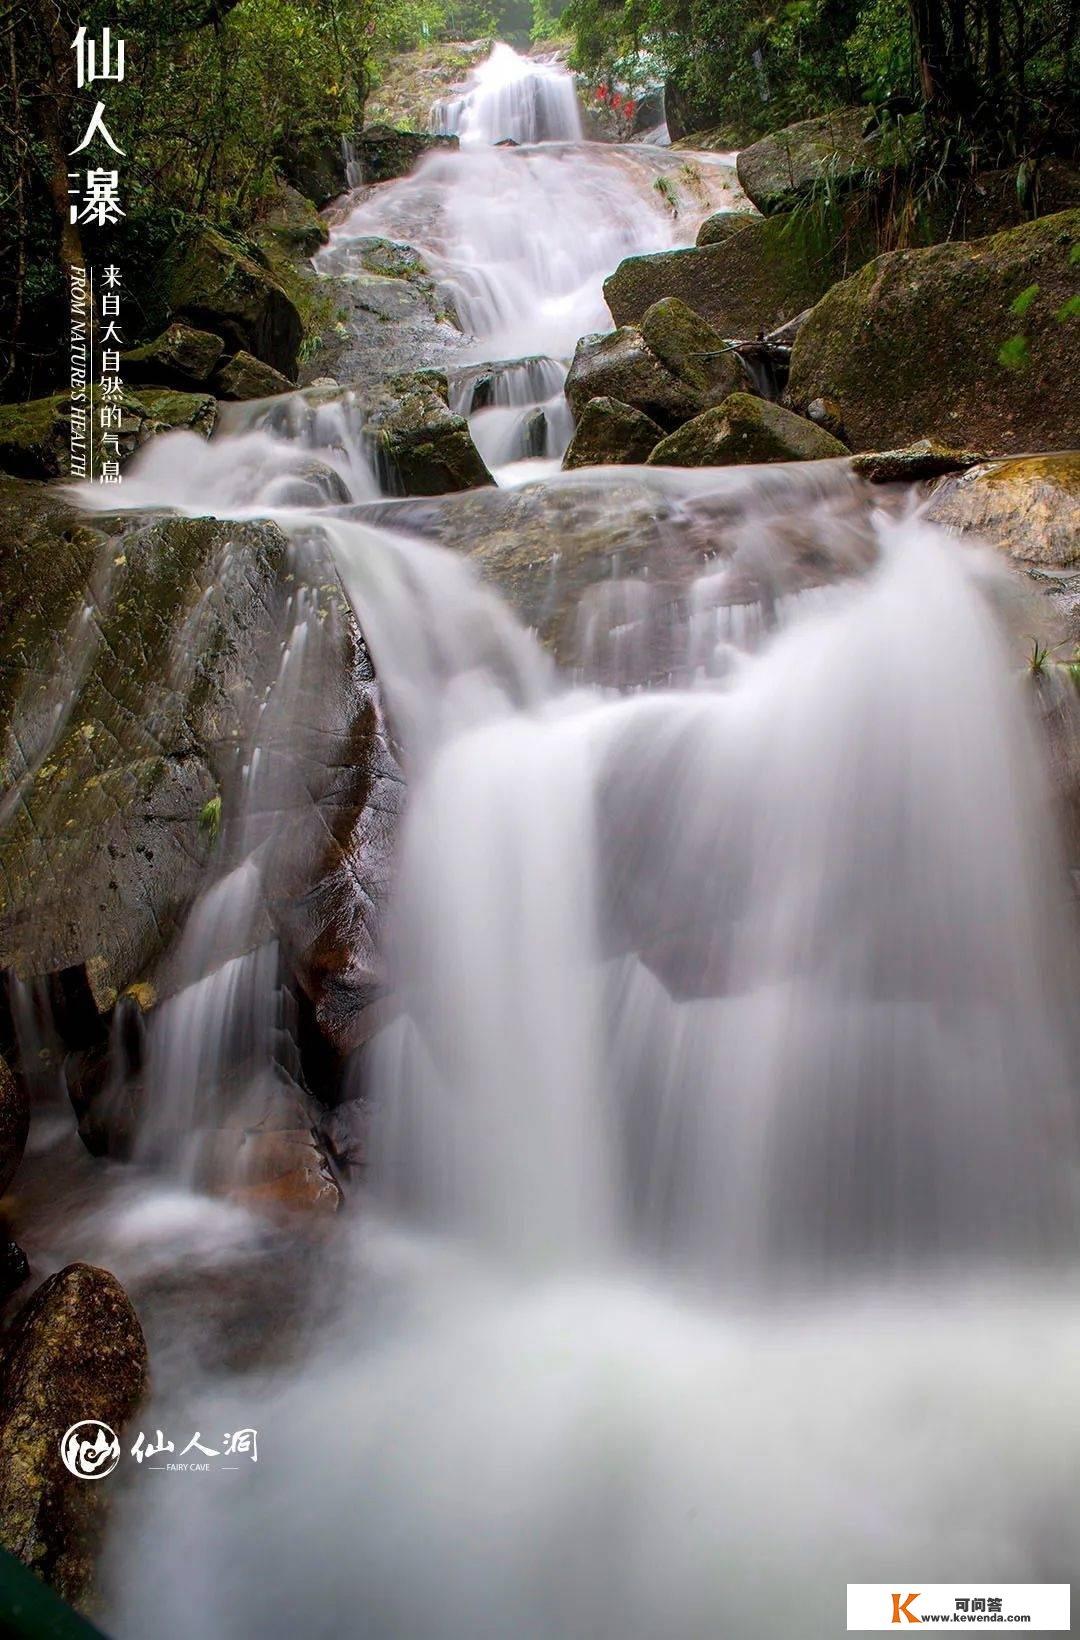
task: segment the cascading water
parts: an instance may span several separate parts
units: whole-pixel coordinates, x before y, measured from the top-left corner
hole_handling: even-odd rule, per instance
[[[405,760],[410,790],[387,947],[395,1007],[357,1068],[375,1115],[367,1199],[318,1284],[321,1324],[278,1373],[165,1372],[150,1417],[212,1429],[261,1428],[256,1477],[136,1476],[114,1524],[104,1578],[118,1636],[334,1636],[434,1640],[834,1635],[846,1583],[896,1577],[1066,1581],[1080,1560],[1074,1493],[1080,1439],[1067,1415],[1079,1338],[1073,928],[1039,741],[1009,638],[1025,622],[1001,567],[883,502],[841,466],[571,474],[544,490],[377,505],[354,429],[317,427],[298,398],[204,446],[167,438],[144,454],[122,498],[231,514],[269,510],[294,538],[324,540],[359,615]],[[512,325],[518,369],[461,376],[456,402],[479,418],[556,397],[545,354],[555,318],[568,345],[613,253],[583,150],[472,150],[437,158],[361,203],[342,236],[437,219],[424,251],[491,280],[488,339]],[[244,1026],[249,981],[267,998],[272,975],[235,971],[236,901],[267,838],[239,814],[222,876],[191,919],[189,946],[219,980],[159,1026],[157,1090],[182,1125],[208,1052]],[[562,615],[577,640],[573,683],[464,558],[491,508],[485,568],[502,557],[513,585],[539,562],[538,627],[596,545],[595,508],[613,548]],[[546,252],[506,237],[504,268],[484,252],[496,215],[492,159],[523,194],[559,173],[567,211],[548,211]],[[414,539],[386,519],[415,520],[463,551]],[[122,1277],[134,1234],[129,1216],[110,1253]],[[287,735],[289,666],[284,664],[274,708]],[[597,162],[609,182],[628,175],[618,154]],[[548,506],[539,535],[526,533],[527,505]],[[210,1203],[215,1243],[237,1232]],[[181,1257],[191,1212],[171,1220]],[[283,473],[312,489],[267,490]]]
[[[573,80],[557,62],[523,57],[505,43],[497,43],[461,95],[435,103],[431,113],[433,131],[458,135],[463,145],[493,145],[501,142],[532,143],[555,141],[579,142],[582,138],[582,122]]]

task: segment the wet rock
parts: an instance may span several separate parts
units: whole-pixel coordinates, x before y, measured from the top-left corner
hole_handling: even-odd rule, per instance
[[[391,56],[383,66],[378,85],[371,91],[364,114],[369,121],[421,131],[427,128],[433,103],[465,78],[491,48],[488,40],[440,41]]]
[[[699,407],[703,409],[722,401],[729,393],[747,389],[747,380],[738,358],[717,330],[677,297],[667,297],[651,305],[642,317],[640,331],[646,346],[674,376],[691,387],[698,395]]]
[[[806,228],[789,216],[765,218],[742,213],[730,213],[712,219],[717,237],[698,247],[631,257],[623,261],[604,284],[604,295],[617,325],[635,324],[653,303],[664,297],[678,297],[727,337],[751,338],[768,332],[816,303],[837,276],[834,265],[810,241]]]
[[[209,439],[216,423],[217,405],[213,394],[181,392],[168,387],[142,386],[136,397],[131,398],[132,404],[143,411],[144,424],[140,431],[140,444],[157,433],[179,429],[187,429]]]
[[[19,1165],[25,1146],[29,1124],[29,1097],[26,1085],[21,1078],[16,1078],[5,1060],[0,1057],[0,1196],[6,1190]]]
[[[436,495],[494,483],[473,442],[465,418],[449,410],[447,378],[432,370],[391,377],[378,385],[364,427],[373,444],[388,490],[404,495]]]
[[[0,471],[22,478],[50,479],[71,477],[72,419],[71,395],[64,393],[18,405],[0,405]],[[138,394],[126,391],[116,403],[121,412],[117,431],[121,464],[155,433],[188,426],[208,437],[216,419],[217,403],[209,394],[182,392],[168,387],[140,387]]]
[[[777,404],[743,393],[734,393],[721,404],[689,422],[658,444],[649,457],[649,465],[676,466],[699,466],[821,460],[848,454],[847,448],[828,433]]]
[[[370,1111],[367,1101],[352,1099],[345,1102],[324,1116],[318,1127],[318,1137],[337,1165],[347,1172],[361,1169],[366,1165],[368,1132],[370,1127]]]
[[[136,1315],[120,1283],[109,1272],[84,1264],[72,1264],[46,1280],[34,1293],[20,1315],[8,1343],[0,1392],[0,1543],[70,1602],[78,1603],[89,1591],[108,1498],[108,1482],[101,1477],[93,1484],[70,1473],[61,1458],[61,1440],[72,1424],[97,1419],[119,1437],[146,1389],[147,1347]]]
[[[591,398],[610,398],[639,410],[666,429],[674,427],[693,416],[701,407],[698,391],[672,374],[645,343],[640,330],[624,325],[614,332],[583,337],[579,342],[565,384],[565,391],[576,421]]]
[[[0,1239],[0,1306],[29,1278],[30,1271],[29,1262],[25,1253],[16,1241]]]
[[[1080,562],[1080,453],[1073,451],[985,463],[942,481],[935,491],[925,512],[930,520],[964,534],[972,534],[1029,565],[1074,570]]]
[[[209,226],[197,225],[177,237],[157,271],[154,282],[157,293],[172,315],[221,337],[231,351],[246,351],[295,381],[303,324],[294,303],[267,269],[256,260],[257,247],[237,244]]]
[[[816,185],[827,179],[833,191],[853,188],[905,167],[921,133],[921,118],[917,115],[884,125],[876,125],[871,108],[853,107],[798,122],[741,149],[736,163],[739,181],[748,198],[766,215],[789,210],[810,194]]]
[[[431,274],[419,251],[409,244],[374,236],[363,236],[352,241],[336,240],[320,257],[320,275],[345,318],[327,352],[320,354],[319,374],[329,370],[341,381],[364,382],[421,368],[440,367],[453,361],[467,344],[450,301]]]
[[[364,183],[377,183],[407,175],[424,155],[434,149],[455,149],[460,145],[456,135],[434,134],[396,129],[386,124],[374,124],[368,126],[352,140],[352,155]]]
[[[866,452],[852,456],[851,467],[859,476],[876,483],[911,482],[936,478],[971,467],[985,458],[976,452],[951,449],[931,439],[924,439],[902,449],[890,451]]]
[[[230,1193],[233,1199],[253,1210],[273,1213],[335,1214],[341,1206],[341,1191],[328,1166],[315,1134],[311,1129],[278,1131],[246,1136],[239,1154],[239,1163],[244,1181],[233,1186]]]
[[[294,384],[279,372],[242,349],[232,356],[216,373],[213,379],[213,386],[218,398],[228,400],[249,400],[267,397],[294,390]]]
[[[208,383],[225,349],[221,337],[179,322],[171,325],[151,342],[121,355],[124,379],[134,382],[147,382],[186,387],[191,385],[202,386]]]
[[[788,394],[796,410],[821,397],[835,400],[854,450],[901,447],[923,437],[999,454],[1080,446],[1080,397],[1074,389],[1080,372],[1080,211],[1071,210],[984,239],[888,253],[829,291],[802,327],[793,349]]]
[[[644,463],[652,449],[664,436],[664,430],[643,412],[609,397],[595,397],[586,403],[580,415],[574,435],[564,457],[563,468],[570,469],[601,465]]]

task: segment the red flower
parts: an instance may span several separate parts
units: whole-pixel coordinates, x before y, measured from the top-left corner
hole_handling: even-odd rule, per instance
[[[611,107],[616,111],[620,111],[622,108],[622,98],[618,93],[614,93],[611,98]]]
[[[608,94],[608,88],[606,84],[602,83],[596,87],[596,96],[599,101],[603,102],[607,100]]]
[[[634,101],[628,98],[623,105],[623,113],[628,120],[632,120],[636,112],[636,105]]]

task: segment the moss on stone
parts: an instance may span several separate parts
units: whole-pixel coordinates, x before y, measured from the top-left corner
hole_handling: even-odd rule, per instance
[[[750,464],[828,459],[848,454],[846,447],[820,428],[772,402],[741,392],[730,395],[722,404],[705,412],[656,445],[649,458],[649,465],[696,466]]]
[[[585,405],[563,462],[564,469],[571,470],[587,466],[640,464],[646,461],[651,450],[664,435],[662,428],[642,411],[609,397],[600,396],[590,400]]]

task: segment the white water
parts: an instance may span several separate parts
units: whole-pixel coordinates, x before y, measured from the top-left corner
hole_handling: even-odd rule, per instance
[[[487,59],[477,69],[461,94],[434,104],[431,121],[433,131],[457,134],[463,146],[495,145],[501,142],[534,143],[552,141],[581,142],[582,123],[573,80],[557,62],[523,57],[505,43],[496,43]]]
[[[617,561],[581,608],[609,610],[594,653],[618,652],[620,692],[585,674],[572,688],[458,554],[322,511],[278,511],[287,528],[322,521],[369,643],[406,760],[411,789],[388,952],[398,1012],[363,1065],[376,1120],[367,1195],[333,1271],[334,1320],[280,1375],[173,1379],[160,1386],[154,1417],[205,1429],[260,1428],[259,1470],[239,1476],[138,1475],[111,1535],[109,1622],[119,1635],[533,1640],[833,1636],[848,1580],[1068,1580],[1080,1560],[1074,1379],[1080,1324],[1076,1276],[1075,929],[1004,571],[918,522],[883,520],[870,497],[832,466],[821,471],[605,475],[565,480],[565,499],[609,493],[613,510],[638,482],[657,541],[646,574],[627,582]],[[565,168],[562,201],[588,189],[592,154],[509,150],[443,156],[358,208],[415,225],[421,193],[444,225],[429,239],[471,264],[502,358],[547,351],[553,313],[572,328],[593,298],[608,219],[595,202],[548,214],[547,253],[496,236],[498,191],[476,187],[488,160],[515,167],[526,197],[541,160]],[[652,569],[689,541],[697,578],[655,607]],[[644,636],[663,620],[682,665],[665,686]],[[215,491],[225,511],[266,506],[261,466],[245,494]],[[571,529],[534,547],[556,565],[576,547]],[[167,466],[165,443],[142,460],[138,485]]]

